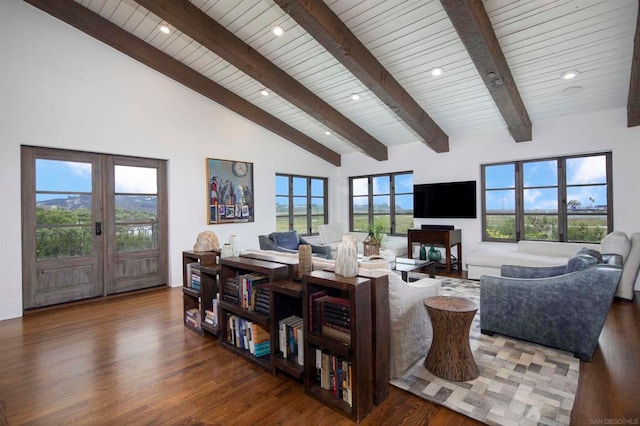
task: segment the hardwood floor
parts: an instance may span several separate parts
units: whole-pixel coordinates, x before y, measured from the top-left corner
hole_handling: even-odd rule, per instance
[[[301,384],[283,375],[273,376],[256,366],[221,348],[214,337],[201,337],[182,326],[182,294],[180,288],[163,289],[27,314],[24,318],[0,321],[0,424],[174,424],[314,424],[347,425],[353,423],[306,395]],[[638,361],[640,357],[640,303],[637,296],[633,303],[615,301],[591,363],[581,363],[580,383],[572,418],[572,425],[606,424],[607,419],[629,419],[637,424],[640,414],[637,392],[640,387]],[[361,423],[367,425],[390,424],[474,425],[480,423],[390,386],[389,397]]]

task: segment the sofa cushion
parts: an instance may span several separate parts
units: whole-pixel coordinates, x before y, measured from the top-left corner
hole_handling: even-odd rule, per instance
[[[637,232],[630,235],[629,242],[630,240],[630,250],[624,263],[623,271],[618,286],[616,293],[617,297],[623,298],[628,300],[632,300],[634,296],[634,284],[639,273],[640,265],[640,233]]]
[[[288,231],[284,232],[276,232],[272,234],[274,240],[278,246],[288,249],[297,250],[300,244],[298,235],[296,231]]]
[[[570,258],[577,250],[585,247],[597,250],[600,250],[600,244],[594,244],[574,243],[566,242],[544,241],[532,241],[522,240],[517,243],[519,252],[546,256]]]
[[[585,247],[580,248],[574,255],[587,256],[594,258],[597,262],[598,263],[603,263],[603,260],[601,252],[597,250],[592,249]]]
[[[625,233],[620,231],[613,231],[604,238],[601,243],[601,252],[607,254],[617,254],[621,255],[623,259],[623,263],[625,262],[631,248],[631,243],[629,239]]]
[[[318,230],[321,244],[328,245],[332,243],[340,243],[344,234],[342,226],[337,224],[324,224],[318,226]]]

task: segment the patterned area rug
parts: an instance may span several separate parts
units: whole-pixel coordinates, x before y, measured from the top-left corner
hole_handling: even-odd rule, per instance
[[[424,366],[423,357],[400,378],[390,381],[393,385],[432,402],[442,405],[467,416],[491,425],[568,425],[578,384],[579,370],[579,360],[567,352],[497,335],[489,336],[480,333],[479,310],[473,321],[470,332],[470,345],[481,374],[477,379],[466,382],[451,382],[433,375]],[[442,294],[468,298],[479,304],[479,282],[442,277]]]

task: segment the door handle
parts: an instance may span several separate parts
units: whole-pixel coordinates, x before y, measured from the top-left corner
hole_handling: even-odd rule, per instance
[[[101,224],[102,226],[101,222],[95,222],[95,235],[101,235],[102,233],[102,229]]]

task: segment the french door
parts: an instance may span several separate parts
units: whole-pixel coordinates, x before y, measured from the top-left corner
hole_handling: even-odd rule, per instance
[[[28,309],[162,285],[167,283],[167,232],[166,161],[148,159],[22,146],[22,214],[23,308]]]

